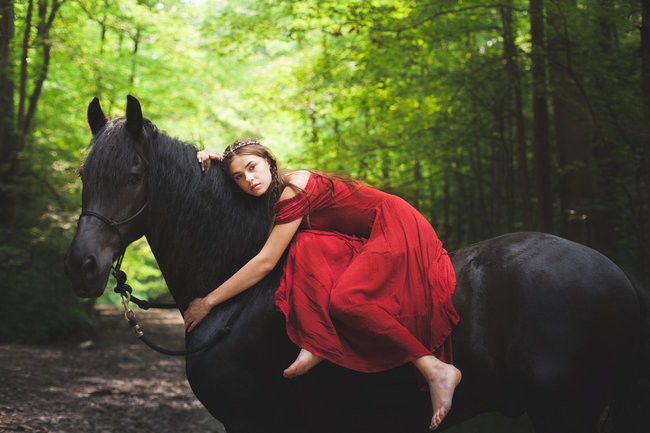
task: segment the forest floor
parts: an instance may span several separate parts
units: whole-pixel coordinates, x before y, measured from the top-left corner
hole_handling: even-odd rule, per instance
[[[207,412],[192,393],[185,375],[184,357],[169,357],[153,351],[138,340],[124,319],[122,312],[116,308],[100,306],[97,330],[92,340],[59,342],[48,345],[0,345],[0,432],[99,433],[225,433],[224,427]],[[154,341],[166,347],[181,349],[184,345],[184,332],[179,311],[135,309],[137,317],[147,335]],[[499,432],[504,433],[533,433],[526,416],[514,421],[497,414],[486,414],[448,430],[449,433]]]
[[[224,427],[207,412],[192,393],[185,377],[184,357],[168,357],[153,351],[137,340],[120,311],[112,307],[99,307],[98,332],[92,340],[45,345],[0,345],[0,432],[110,433],[119,432],[158,433],[195,432],[225,433]],[[182,320],[178,311],[154,310],[148,311],[136,310],[137,317],[149,337],[167,347],[180,348],[184,346]]]

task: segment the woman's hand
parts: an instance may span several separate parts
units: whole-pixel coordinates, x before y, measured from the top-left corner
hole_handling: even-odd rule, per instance
[[[210,312],[211,308],[206,299],[207,298],[197,298],[191,301],[188,307],[184,313],[184,325],[187,333],[191,332],[198,323]]]
[[[217,152],[210,149],[206,149],[201,151],[197,152],[197,159],[201,167],[202,171],[206,171],[210,166],[211,160],[214,159],[221,161],[221,155]]]

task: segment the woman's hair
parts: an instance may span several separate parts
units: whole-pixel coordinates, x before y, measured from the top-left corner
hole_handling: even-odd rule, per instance
[[[267,192],[264,194],[266,198],[267,212],[272,226],[275,216],[274,207],[285,187],[290,187],[298,194],[304,195],[305,193],[303,189],[291,183],[288,176],[285,172],[279,171],[278,167],[277,160],[267,147],[261,144],[258,140],[251,138],[245,138],[236,140],[223,151],[222,164],[225,170],[229,173],[230,165],[234,157],[240,155],[254,155],[266,159],[269,163],[272,180]],[[328,179],[330,182],[335,179],[343,182],[350,187],[357,189],[361,183],[347,176],[337,174],[317,172],[308,170],[315,175]],[[331,192],[333,195],[333,187]]]

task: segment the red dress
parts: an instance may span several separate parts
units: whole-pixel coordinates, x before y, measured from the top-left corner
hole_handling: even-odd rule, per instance
[[[305,195],[299,194],[276,204],[276,224],[283,224],[304,216],[301,226],[290,245],[283,276],[275,298],[277,308],[285,314],[288,336],[296,345],[343,367],[364,372],[378,372],[399,366],[425,355],[433,354],[444,362],[451,362],[451,344],[449,335],[459,319],[451,301],[455,285],[455,276],[451,261],[428,221],[403,199],[365,186],[353,188],[340,181],[331,179],[312,173],[305,188]]]

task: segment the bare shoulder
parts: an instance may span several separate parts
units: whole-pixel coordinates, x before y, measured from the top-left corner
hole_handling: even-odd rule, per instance
[[[308,170],[298,170],[291,172],[287,173],[288,178],[291,183],[299,188],[304,189],[306,186],[309,178],[311,174]]]
[[[293,185],[301,189],[305,189],[311,173],[306,170],[299,170],[287,173],[288,181]],[[296,192],[293,188],[289,187],[285,187],[279,199],[282,200],[295,196]]]

